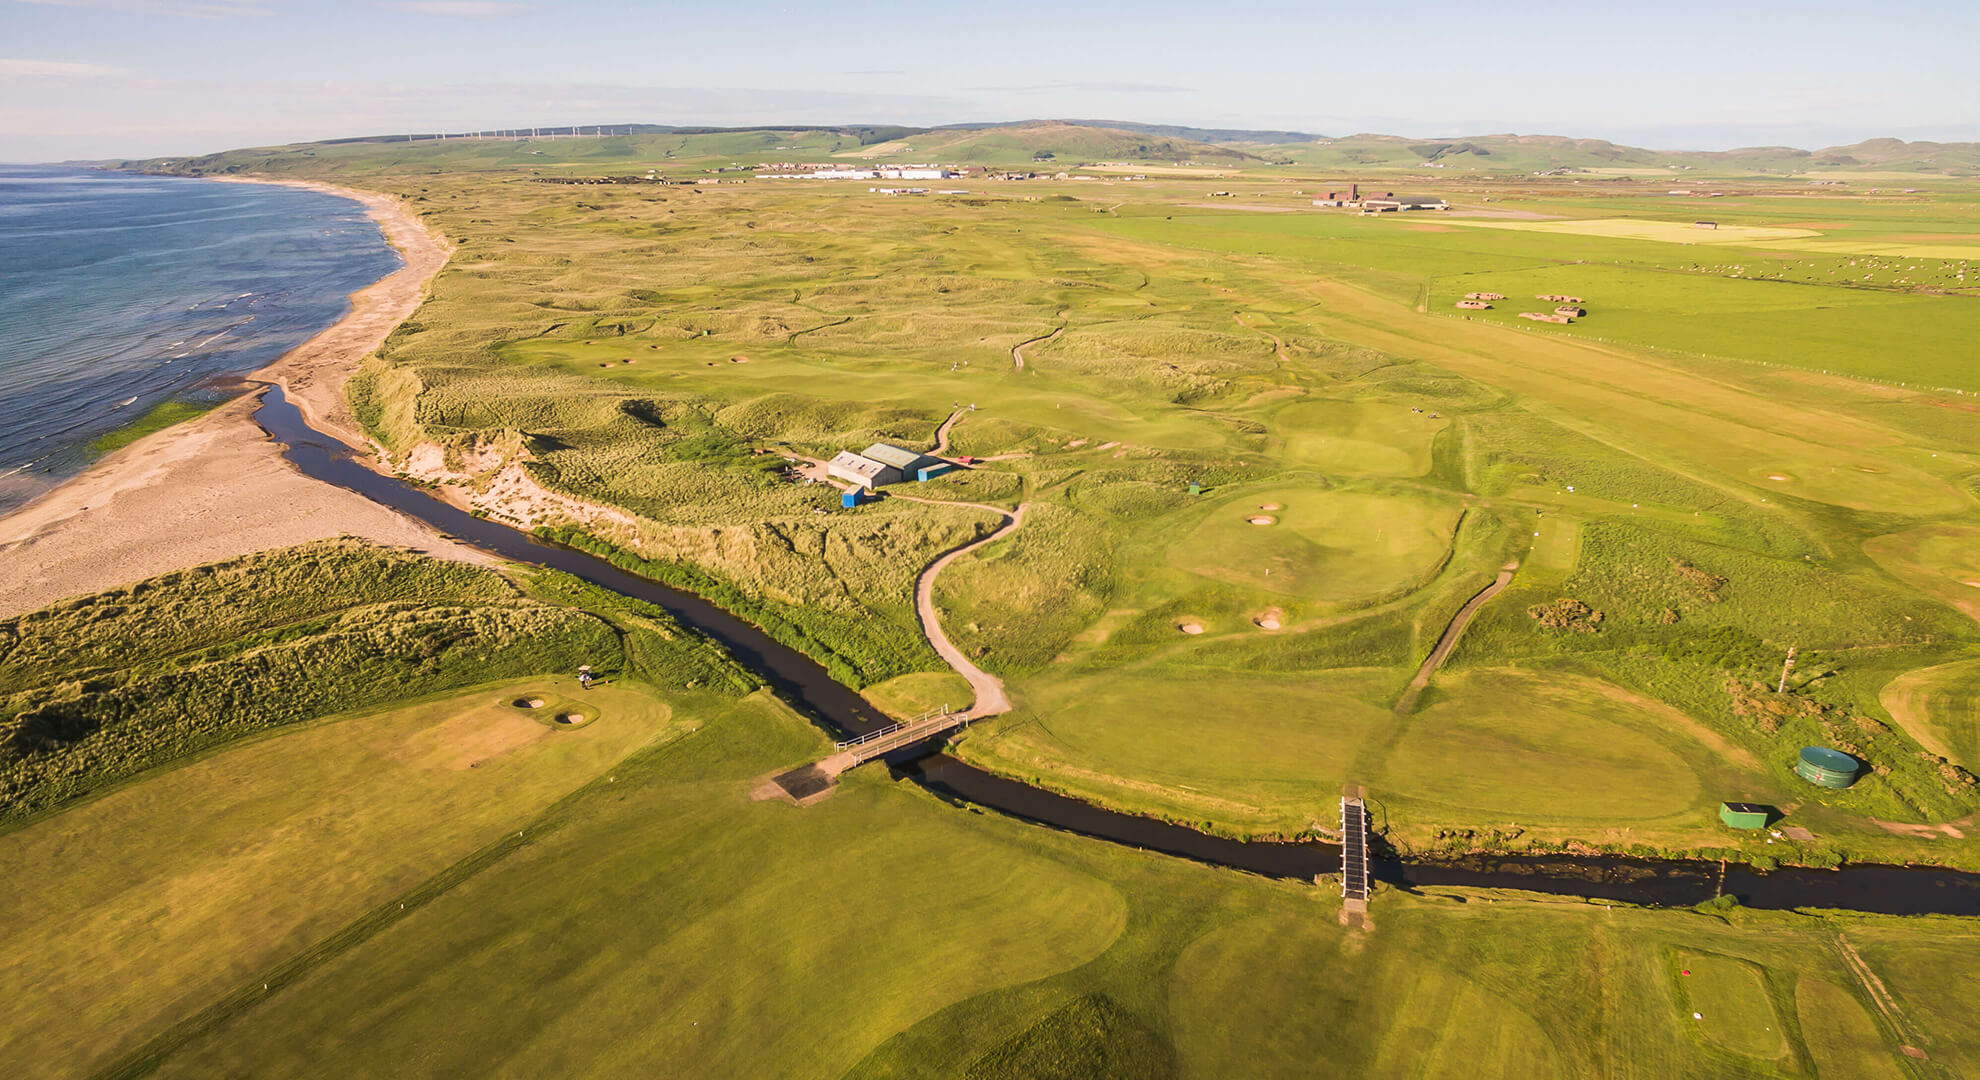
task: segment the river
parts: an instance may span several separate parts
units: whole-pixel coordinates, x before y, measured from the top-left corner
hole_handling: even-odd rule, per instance
[[[1667,907],[1693,905],[1724,894],[1759,909],[1830,908],[1887,914],[1980,915],[1980,874],[1933,868],[1854,864],[1833,870],[1784,869],[1765,874],[1742,865],[1604,856],[1475,856],[1445,861],[1376,860],[1373,877],[1399,887],[1448,886],[1503,888]],[[893,721],[804,655],[775,641],[755,626],[697,596],[639,577],[589,554],[540,541],[529,534],[465,512],[414,485],[374,472],[344,443],[312,428],[278,388],[269,388],[254,416],[285,449],[284,456],[308,476],[350,490],[411,516],[456,539],[514,562],[554,568],[605,588],[658,605],[720,644],[786,701],[833,730],[858,734]],[[1305,880],[1339,869],[1339,848],[1328,844],[1237,841],[1157,820],[1118,813],[986,772],[925,746],[889,756],[888,767],[940,796],[1100,840],[1278,878]],[[1379,819],[1379,796],[1370,802]]]

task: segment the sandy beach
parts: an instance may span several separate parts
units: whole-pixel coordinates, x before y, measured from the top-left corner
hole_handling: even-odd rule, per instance
[[[0,618],[35,609],[57,600],[232,556],[339,535],[353,535],[449,558],[490,563],[490,558],[353,493],[308,479],[281,459],[280,448],[252,421],[253,397],[249,394],[188,423],[146,437],[0,520]],[[350,198],[363,204],[405,261],[402,268],[353,295],[351,313],[251,377],[280,385],[316,426],[356,446],[367,445],[344,399],[343,386],[358,364],[419,306],[428,284],[453,251],[394,198],[310,181],[231,181],[281,183]]]

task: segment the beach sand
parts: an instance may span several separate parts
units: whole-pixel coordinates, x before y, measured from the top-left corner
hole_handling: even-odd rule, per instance
[[[185,567],[322,538],[348,534],[462,561],[493,563],[493,558],[443,538],[423,525],[351,492],[309,479],[280,459],[280,448],[251,420],[255,399],[246,395],[196,420],[156,433],[128,446],[0,520],[0,618]],[[343,386],[360,361],[418,307],[428,283],[451,255],[451,248],[395,200],[385,196],[315,183],[282,181],[361,201],[403,257],[404,267],[353,295],[350,314],[251,377],[280,385],[313,425],[356,446],[367,445],[344,400]]]

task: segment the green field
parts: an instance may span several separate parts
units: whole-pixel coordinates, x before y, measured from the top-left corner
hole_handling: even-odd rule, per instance
[[[1980,662],[1980,406],[1971,343],[1980,337],[1980,195],[1950,172],[1905,192],[1806,186],[1762,152],[1720,159],[1711,202],[1678,201],[1675,162],[1622,148],[1599,173],[1525,175],[1577,147],[1531,142],[1224,147],[1053,123],[1020,128],[669,132],[568,139],[316,144],[192,160],[177,168],[326,177],[396,195],[459,247],[425,302],[350,381],[352,410],[397,470],[735,610],[898,717],[968,701],[923,634],[912,592],[923,567],[1024,506],[1020,529],[951,563],[932,591],[947,637],[1007,687],[1013,711],[971,725],[954,751],[995,773],[1232,837],[1327,837],[1342,784],[1365,785],[1383,844],[1401,853],[1609,852],[1823,866],[1855,860],[1978,868],[1974,667]],[[812,807],[751,797],[765,779],[832,748],[718,649],[655,609],[546,573],[455,566],[339,541],[191,570],[0,622],[0,840],[20,866],[0,991],[27,1004],[0,1025],[0,1047],[49,1075],[560,1075],[1096,1077],[1270,1076],[1942,1077],[1976,1069],[1974,928],[1961,920],[1629,909],[1462,890],[1378,891],[1367,925],[1347,926],[1330,884],[1263,880],[1030,827],[860,769]],[[974,467],[853,509],[784,466],[885,440],[923,449],[951,414],[950,447]],[[913,153],[1092,179],[958,178],[959,195],[883,198],[858,185],[753,179],[754,161],[884,159]],[[1355,215],[1309,205],[1342,178],[1449,196],[1450,213]],[[1837,747],[1866,766],[1849,790],[1815,789],[1791,772],[1804,745]],[[1514,567],[1419,694],[1410,684],[1462,604]],[[1584,296],[1589,315],[1565,327],[1516,319],[1549,292]],[[1723,800],[1777,807],[1776,830],[1731,831],[1716,816]],[[584,526],[543,508],[560,498],[593,504]],[[1453,308],[1469,291],[1507,293],[1490,312]],[[608,680],[586,696],[569,677],[584,662]],[[1415,159],[1453,172],[1377,174]]]
[[[833,796],[808,809],[748,797],[756,776],[819,748],[822,738],[762,694],[740,701],[622,686],[591,691],[592,725],[558,732],[507,704],[543,684],[526,680],[414,706],[334,720],[225,752],[0,839],[22,861],[78,852],[13,896],[0,986],[33,1008],[11,1010],[0,1043],[36,1075],[452,1075],[489,1068],[574,1075],[1137,1077],[1314,1075],[1729,1077],[1910,1074],[1897,1045],[1913,1040],[1954,1068],[1970,1050],[1970,1019],[1955,1005],[1977,939],[1961,921],[1644,911],[1443,890],[1379,895],[1373,927],[1343,927],[1332,890],[1221,871],[951,808],[880,773],[853,773]],[[1845,932],[1880,982],[1875,995],[1838,952]]]

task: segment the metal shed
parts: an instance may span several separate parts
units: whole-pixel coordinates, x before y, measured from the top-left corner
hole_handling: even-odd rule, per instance
[[[1771,819],[1774,811],[1772,807],[1767,805],[1736,802],[1721,803],[1719,816],[1723,823],[1735,829],[1758,829],[1765,828]]]
[[[919,468],[936,460],[920,452],[884,443],[876,443],[862,451],[861,456],[884,464],[899,471],[902,477],[915,474]]]

